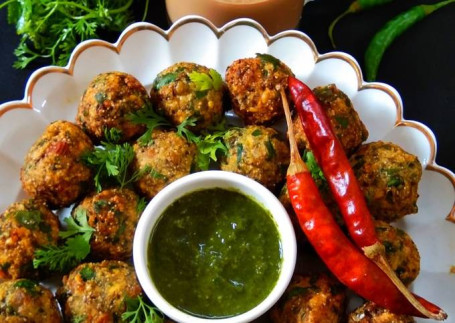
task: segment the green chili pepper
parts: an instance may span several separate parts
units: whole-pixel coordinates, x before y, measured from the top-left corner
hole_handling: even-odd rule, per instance
[[[357,0],[353,2],[352,2],[348,9],[341,14],[333,20],[329,27],[328,32],[329,37],[332,45],[334,48],[336,47],[333,36],[333,31],[336,24],[344,17],[350,14],[362,11],[391,2],[392,0]]]
[[[383,28],[374,35],[365,53],[365,63],[366,79],[369,81],[376,80],[377,72],[380,62],[385,51],[393,41],[409,28],[436,10],[451,3],[455,3],[455,0],[446,0],[435,4],[425,5],[418,5],[400,14],[385,24]]]

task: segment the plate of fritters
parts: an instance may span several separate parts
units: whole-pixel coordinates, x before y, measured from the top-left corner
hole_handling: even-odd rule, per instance
[[[235,20],[219,29],[203,18],[190,16],[179,20],[167,31],[149,23],[136,23],[125,29],[116,43],[95,40],[85,41],[76,47],[66,67],[47,66],[36,70],[28,80],[23,99],[0,104],[0,209],[2,213],[0,239],[3,243],[0,259],[0,279],[40,279],[59,295],[63,311],[67,317],[98,314],[79,303],[68,305],[69,295],[77,294],[76,277],[98,273],[109,280],[109,261],[120,261],[121,275],[131,275],[130,267],[122,269],[129,260],[135,224],[140,213],[136,212],[138,199],[150,200],[166,184],[189,173],[212,168],[241,173],[260,182],[287,203],[283,185],[289,154],[284,120],[277,85],[286,87],[286,77],[291,74],[309,85],[323,103],[360,183],[371,211],[377,222],[377,232],[386,247],[393,267],[412,291],[439,305],[448,312],[449,322],[454,316],[455,279],[452,274],[455,258],[455,174],[436,164],[436,138],[430,129],[422,123],[403,119],[403,103],[398,92],[388,84],[364,82],[360,67],[353,57],[341,52],[319,54],[311,38],[298,31],[286,31],[271,37],[256,22],[246,19]],[[303,255],[286,298],[261,320],[265,322],[294,322],[292,315],[309,311],[315,321],[350,317],[351,322],[356,322],[367,313],[390,321],[390,314],[358,299],[350,302],[342,288],[329,274],[315,274],[316,265],[307,263],[314,255]],[[81,207],[87,210],[90,223],[100,222],[92,239],[90,261],[99,262],[99,266],[78,267],[61,281],[60,276],[44,277],[27,267],[33,258],[33,249],[44,240],[58,245],[58,226],[49,211],[60,216],[59,221]],[[115,184],[99,193],[93,181],[94,174],[79,160],[82,153],[108,140],[105,127],[119,129],[123,136],[118,141],[131,144],[136,155],[133,162],[138,172],[146,166],[148,177],[126,183],[127,190],[119,192]],[[176,128],[184,122],[192,133],[206,135],[215,130],[226,146],[217,159],[194,166],[197,146],[177,133]],[[157,145],[148,150],[137,141],[147,130],[147,126],[125,117],[145,106],[151,107],[168,122],[160,125],[147,137]],[[46,233],[41,236],[32,234],[21,243],[8,245],[7,218],[13,218],[13,226],[32,231],[33,224]],[[110,224],[116,221],[112,214],[103,211],[105,201],[120,201],[124,216],[114,233]],[[20,215],[31,209],[42,214],[42,222],[26,222]],[[309,298],[319,306],[318,299],[331,303],[334,313],[318,308],[308,309]],[[308,150],[304,133],[297,128],[300,148],[303,154]],[[133,296],[141,293],[139,286],[121,286]],[[79,163],[73,164],[64,158],[48,161],[46,156],[64,156]],[[103,242],[103,235],[117,235],[111,244]],[[334,202],[326,191],[323,195],[330,209]],[[309,249],[305,237],[300,236],[301,250]],[[297,296],[292,290],[312,291]],[[29,201],[31,196],[41,201],[36,203]],[[220,135],[222,120],[225,135]],[[413,322],[408,317],[399,322]],[[332,213],[338,217],[335,206]]]

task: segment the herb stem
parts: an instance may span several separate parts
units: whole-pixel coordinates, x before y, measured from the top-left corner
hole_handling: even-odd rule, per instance
[[[93,12],[94,10],[91,9],[76,2],[60,1],[56,1],[52,2],[49,2],[49,5],[55,4],[57,6],[61,6],[74,7],[80,9],[89,13]]]
[[[9,0],[1,4],[0,5],[0,9],[1,9],[6,6],[7,6],[12,3],[18,1],[16,0]]]
[[[142,17],[141,21],[145,21],[147,16],[149,5],[149,0],[146,0],[144,9],[144,13]]]

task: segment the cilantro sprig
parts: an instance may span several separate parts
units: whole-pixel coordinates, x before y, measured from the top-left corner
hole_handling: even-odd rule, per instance
[[[147,304],[140,295],[139,297],[134,298],[126,297],[125,301],[127,308],[121,317],[123,321],[133,323],[164,323],[164,317],[162,313],[156,308]]]
[[[22,69],[26,67],[32,62],[38,59],[49,59],[53,65],[66,65],[72,51],[79,42],[93,38],[99,38],[100,31],[119,32],[135,20],[133,13],[133,0],[124,1],[120,0],[83,0],[79,1],[71,0],[46,0],[34,1],[8,0],[0,4],[0,9],[6,7],[8,11],[7,19],[9,24],[15,25],[17,34],[21,37],[19,44],[14,52],[17,58],[13,66],[18,69]],[[148,11],[149,0],[145,0],[143,21]]]
[[[59,236],[64,240],[63,244],[55,246],[50,245],[37,249],[34,256],[33,263],[34,268],[45,267],[52,271],[67,272],[78,264],[90,254],[90,240],[94,231],[94,230],[88,223],[86,209],[78,208],[75,213],[75,217],[69,217],[64,220],[67,225],[67,230],[59,232]]]
[[[116,144],[108,142],[102,142],[101,146],[97,147],[91,152],[82,157],[84,162],[95,170],[94,180],[96,189],[99,193],[103,188],[103,183],[113,181],[121,187],[125,186],[132,181],[133,176],[129,177],[128,168],[134,157],[134,150],[130,143]]]
[[[177,126],[177,134],[182,137],[186,139],[187,141],[191,143],[195,143],[199,141],[200,140],[198,136],[194,134],[190,129],[189,131],[189,127],[193,127],[195,126],[198,119],[195,117],[190,117],[185,119],[182,123]]]
[[[140,137],[138,139],[139,144],[144,146],[149,145],[153,142],[152,137],[152,133],[154,129],[161,126],[170,127],[171,125],[169,121],[163,116],[159,114],[153,109],[152,105],[147,105],[147,106],[132,113],[127,116],[130,121],[136,124],[141,124],[145,125],[147,129],[145,133]]]
[[[198,168],[202,170],[208,170],[211,161],[217,161],[219,155],[225,155],[229,152],[226,144],[224,141],[225,131],[216,131],[216,132],[208,134],[199,138],[198,142],[196,143],[197,147],[196,162]]]
[[[122,188],[132,183],[144,175],[144,174],[153,170],[147,167],[131,173],[129,167],[135,156],[134,149],[130,143],[117,144],[118,133],[112,130],[108,132],[106,130],[105,133],[106,141],[102,141],[100,146],[98,146],[92,151],[84,155],[82,159],[84,163],[90,167],[95,171],[94,182],[97,193],[102,190],[104,185],[113,183],[121,188]]]

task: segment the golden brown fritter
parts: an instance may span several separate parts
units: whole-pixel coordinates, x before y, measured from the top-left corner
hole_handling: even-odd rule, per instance
[[[92,180],[92,173],[89,167],[82,162],[82,156],[94,148],[90,138],[76,125],[67,121],[57,121],[48,125],[43,133],[32,146],[25,157],[24,164],[21,170],[21,180],[24,191],[34,198],[43,200],[47,202],[49,206],[57,208],[68,206],[77,200],[90,184]]]
[[[375,221],[376,231],[378,238],[385,247],[386,253],[386,257],[391,267],[404,284],[408,285],[415,280],[420,271],[420,255],[416,245],[408,234],[402,230],[382,221]]]
[[[235,61],[227,68],[225,78],[228,87],[232,105],[234,112],[248,125],[269,125],[284,116],[280,92],[277,86],[286,90],[288,76],[294,76],[289,67],[277,59],[267,54],[259,54],[254,58],[244,58]]]
[[[61,305],[63,311],[64,317],[67,322],[94,323],[111,323],[118,322],[118,318],[126,311],[125,297],[134,298],[141,295],[141,288],[137,280],[134,269],[131,265],[121,261],[106,260],[99,263],[85,263],[81,264],[74,269],[67,275],[63,277],[63,285],[57,290],[57,297]]]
[[[400,315],[394,314],[387,310],[378,306],[371,302],[367,302],[349,314],[348,319],[348,323],[414,323],[415,321],[412,316]]]
[[[94,230],[90,242],[91,250],[91,254],[95,259],[126,260],[132,256],[133,238],[135,230],[140,214],[141,210],[139,206],[140,198],[135,192],[129,189],[114,188],[101,191],[98,193],[92,194],[83,199],[79,205],[73,210],[73,214],[79,210],[85,210],[87,215],[88,223]]]
[[[214,70],[195,63],[180,62],[173,65],[160,72],[154,82],[151,92],[151,96],[156,108],[157,112],[167,117],[173,125],[178,125],[187,119],[192,118],[196,118],[196,125],[189,128],[193,131],[199,131],[217,123],[222,119],[224,111],[223,106],[224,83],[223,83],[220,75]],[[198,80],[204,84],[197,83]]]
[[[51,212],[43,202],[38,201],[31,199],[27,199],[13,204],[0,216],[0,279],[37,278],[41,273],[33,268],[33,260],[35,251],[41,247],[51,245],[57,245],[59,230],[59,222],[58,217]]]
[[[305,276],[295,275],[285,293],[277,304],[272,308],[271,315],[273,323],[331,323],[342,322],[345,314],[346,300],[346,292],[344,287],[338,281],[324,274]]]
[[[393,222],[408,214],[417,212],[418,184],[422,175],[422,167],[417,157],[405,151],[397,145],[390,142],[378,141],[362,145],[357,152],[350,157],[350,162],[363,192],[372,215],[377,219],[387,222]]]
[[[133,161],[133,168],[135,171],[148,170],[135,183],[140,192],[149,199],[153,198],[161,189],[170,183],[190,173],[196,154],[196,148],[194,144],[190,143],[173,131],[154,130],[152,134],[153,141],[147,145],[141,145],[139,142],[134,144],[135,157]]]
[[[11,280],[0,282],[0,322],[5,323],[17,323],[21,322],[30,323],[60,323],[62,320],[57,302],[51,291],[35,282],[27,279],[20,279],[16,280]]]
[[[133,76],[126,73],[114,71],[99,74],[92,80],[83,95],[78,107],[76,119],[77,124],[96,142],[105,140],[105,131],[115,128],[121,132],[121,141],[126,141],[144,132],[145,126],[131,122],[128,118],[128,114],[135,112],[151,104],[150,98],[148,93],[144,86]]]
[[[317,87],[313,91],[322,104],[329,118],[333,130],[348,156],[352,154],[368,137],[368,132],[362,121],[361,121],[348,96],[333,84],[328,84],[330,85]],[[302,123],[296,114],[293,119],[293,125],[298,146],[300,151],[309,148],[308,140],[304,132]]]
[[[244,128],[234,128],[228,131],[224,138],[229,150],[227,156],[223,157],[220,166],[222,170],[238,173],[254,179],[271,190],[278,189],[280,184],[284,181],[287,168],[289,164],[290,151],[287,143],[279,138],[279,134],[275,129],[262,126],[257,126],[251,125]]]

